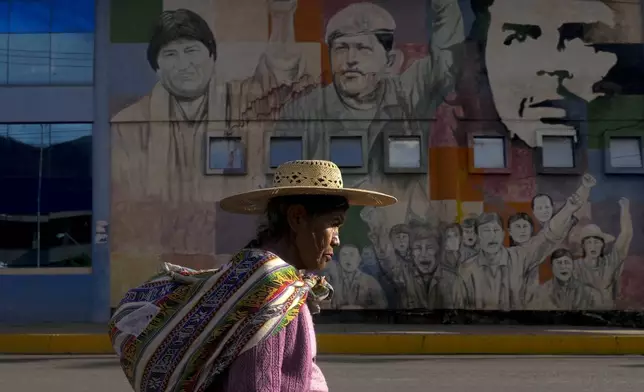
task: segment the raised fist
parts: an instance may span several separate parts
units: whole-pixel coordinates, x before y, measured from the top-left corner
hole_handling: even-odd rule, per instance
[[[618,200],[618,203],[622,209],[627,210],[630,208],[630,203],[629,199],[623,197]]]
[[[583,175],[582,180],[582,185],[588,188],[590,188],[594,187],[597,183],[596,179],[590,174],[587,173]]]

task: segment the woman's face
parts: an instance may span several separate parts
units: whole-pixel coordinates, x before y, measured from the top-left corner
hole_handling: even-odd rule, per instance
[[[534,215],[538,220],[541,224],[548,222],[551,218],[553,214],[553,206],[549,197],[547,196],[543,195],[534,199],[533,206],[533,211]]]
[[[588,257],[593,258],[597,258],[601,256],[601,252],[604,246],[604,242],[602,239],[595,237],[588,237],[583,240],[583,244],[584,254]]]
[[[509,231],[510,235],[514,241],[519,244],[522,244],[526,242],[531,238],[533,230],[531,223],[524,219],[520,219],[513,221],[510,225]]]
[[[324,269],[328,263],[332,260],[334,253],[334,247],[340,246],[339,235],[339,229],[344,221],[346,215],[346,211],[339,211],[311,217],[302,206],[293,206],[288,210],[289,218],[289,223],[295,234],[295,247],[300,260],[300,265],[295,267],[311,271],[318,271]]]

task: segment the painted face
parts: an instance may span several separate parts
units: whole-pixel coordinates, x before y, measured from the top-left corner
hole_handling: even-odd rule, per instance
[[[463,242],[465,246],[471,247],[475,246],[475,245],[477,241],[477,234],[474,227],[463,227]]]
[[[365,247],[364,247],[362,251],[362,259],[367,260],[374,260],[376,259],[375,254],[373,247],[369,246]]]
[[[418,268],[423,274],[427,274],[433,272],[436,266],[436,253],[435,242],[430,239],[421,239],[414,242],[412,246],[412,253],[413,259]]]
[[[510,225],[509,231],[512,238],[517,244],[522,244],[526,242],[531,238],[533,230],[532,225],[528,221],[523,219],[518,219],[520,220],[513,221]]]
[[[303,265],[302,268],[310,271],[323,270],[333,257],[334,252],[333,248],[340,245],[339,236],[339,228],[345,220],[346,212],[342,211],[316,216],[307,220],[296,228],[295,239],[295,243]]]
[[[446,242],[445,244],[446,250],[451,251],[458,251],[460,247],[461,240],[459,232],[457,229],[452,228],[447,231],[446,236]]]
[[[360,264],[361,260],[360,253],[357,247],[353,245],[346,245],[341,247],[339,253],[338,258],[340,265],[345,272],[350,273],[355,272],[358,268]]]
[[[552,260],[552,268],[553,274],[558,280],[566,282],[571,279],[573,271],[573,260],[567,256],[563,256],[556,259]]]
[[[171,42],[162,48],[158,56],[158,67],[157,74],[165,88],[175,96],[183,98],[196,98],[204,94],[214,73],[215,64],[209,51],[205,45],[199,41],[182,39]]]
[[[538,197],[534,199],[533,213],[539,222],[543,224],[547,222],[552,218],[553,212],[553,207],[549,197],[544,195]]]
[[[478,235],[479,233],[479,241],[481,250],[487,253],[492,254],[496,254],[501,248],[503,246],[504,232],[501,226],[496,222],[490,222],[479,226]]]
[[[373,92],[386,73],[388,66],[388,56],[384,48],[378,41],[375,35],[342,36],[334,40],[330,49],[331,65],[334,82],[339,94],[349,97],[358,97],[365,96]]]
[[[394,248],[399,254],[404,255],[408,252],[409,249],[410,239],[408,234],[400,232],[396,234],[392,237],[392,244]]]
[[[600,257],[602,250],[604,246],[604,242],[602,239],[595,237],[588,237],[583,239],[583,247],[586,256],[592,258],[596,258]]]
[[[616,54],[597,52],[590,41],[601,24],[613,26],[614,12],[601,1],[563,0],[522,0],[519,8],[515,0],[495,0],[490,8],[491,18],[487,39],[485,56],[488,76],[495,105],[500,117],[512,134],[516,134],[531,147],[536,147],[536,129],[574,129],[570,123],[566,123],[563,119],[582,116],[572,113],[584,103],[592,100],[600,94],[593,92],[593,85],[602,79],[617,62]]]

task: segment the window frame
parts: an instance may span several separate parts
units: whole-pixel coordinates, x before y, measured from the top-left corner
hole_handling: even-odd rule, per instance
[[[512,161],[511,156],[511,148],[510,141],[508,137],[496,131],[476,131],[474,132],[468,133],[468,171],[472,174],[504,174],[506,175],[511,174]],[[504,143],[505,164],[505,168],[479,168],[475,167],[475,151],[474,147],[476,138],[502,138]]]
[[[587,168],[587,164],[586,155],[581,147],[577,132],[575,129],[567,130],[547,130],[537,130],[536,135],[536,145],[535,164],[538,174],[576,175],[580,175],[586,172]],[[573,167],[550,167],[544,166],[543,157],[543,143],[544,139],[550,137],[561,137],[572,138]]]
[[[204,168],[204,173],[206,176],[217,175],[221,175],[242,176],[248,174],[248,143],[247,132],[244,130],[237,129],[233,130],[210,130],[205,133],[205,145],[203,151],[205,151]],[[211,169],[210,143],[212,139],[238,139],[241,141],[242,151],[242,167],[239,169]]]
[[[641,175],[644,174],[644,132],[636,130],[620,130],[618,131],[605,131],[603,135],[604,147],[604,172],[607,174],[637,174]],[[616,139],[618,138],[639,139],[640,145],[640,157],[642,161],[642,166],[629,168],[625,167],[613,167],[611,164],[611,158],[610,143],[611,139]]]
[[[48,245],[43,246],[43,238],[52,233],[42,226],[56,219],[70,218],[88,216],[90,221],[89,242],[75,245],[93,248],[95,239],[91,226],[95,224],[95,213],[91,210],[79,210],[68,212],[53,212],[31,215],[27,213],[5,214],[4,221],[32,223],[36,224],[36,236],[35,245],[32,249],[40,253],[49,251]],[[90,258],[90,265],[86,267],[50,267],[46,264],[38,263],[35,266],[0,268],[0,275],[90,275],[95,264],[94,254],[91,249],[89,253],[81,252]],[[95,122],[85,121],[41,121],[37,122],[13,121],[0,122],[0,129],[6,129],[6,133],[0,131],[0,136],[10,138],[9,128],[13,125],[33,125],[41,127],[41,132],[47,132],[49,139],[43,149],[49,149],[59,144],[70,142],[70,140],[52,144],[52,127],[59,125],[70,125],[75,124],[89,126],[90,134],[72,140],[76,140],[88,136],[92,138],[91,154],[93,154],[93,148],[95,133]],[[43,170],[39,175],[39,180],[74,179],[82,177],[66,176],[52,176],[50,167],[45,171],[43,166]],[[65,233],[75,243],[78,236],[73,237],[66,231],[54,230],[60,234]],[[42,191],[47,188],[41,188],[39,196],[46,201],[48,194]],[[46,158],[43,153],[41,165],[49,165],[50,161],[45,162],[44,159],[51,159],[50,155]],[[90,180],[95,175],[90,167]],[[18,179],[25,177],[17,176],[4,177]],[[93,165],[94,156],[89,157]],[[90,193],[94,194],[94,188]]]
[[[384,143],[383,141],[384,168],[383,169],[386,174],[426,174],[428,171],[428,147],[426,133],[417,130],[413,131],[391,130],[387,130],[383,132]],[[406,138],[419,140],[420,154],[420,166],[416,168],[406,168],[390,167],[390,150],[389,148],[390,138],[397,138],[402,139]]]
[[[347,174],[367,174],[369,167],[369,157],[368,155],[369,151],[367,135],[367,131],[353,130],[336,130],[332,131],[325,131],[325,159],[331,161],[331,138],[352,138],[359,137],[361,138],[362,158],[363,159],[362,166],[358,167],[351,167],[349,168],[338,165],[342,173]],[[333,163],[337,165],[337,161]]]
[[[271,141],[273,138],[278,139],[290,139],[297,138],[302,141],[302,159],[309,159],[308,148],[306,133],[294,130],[271,130],[264,133],[264,165],[266,174],[274,174],[276,169],[271,167],[271,152],[272,146]]]

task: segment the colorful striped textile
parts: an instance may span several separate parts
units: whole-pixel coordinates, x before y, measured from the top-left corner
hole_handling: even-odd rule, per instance
[[[197,271],[165,263],[163,272],[142,285],[129,291],[119,305],[109,324],[109,336],[128,380],[136,392],[200,392],[207,388],[216,376],[226,369],[239,354],[253,347],[271,335],[277,333],[296,317],[315,283],[309,283],[310,278],[303,279],[297,270],[272,253],[256,249],[244,249],[221,269]]]

